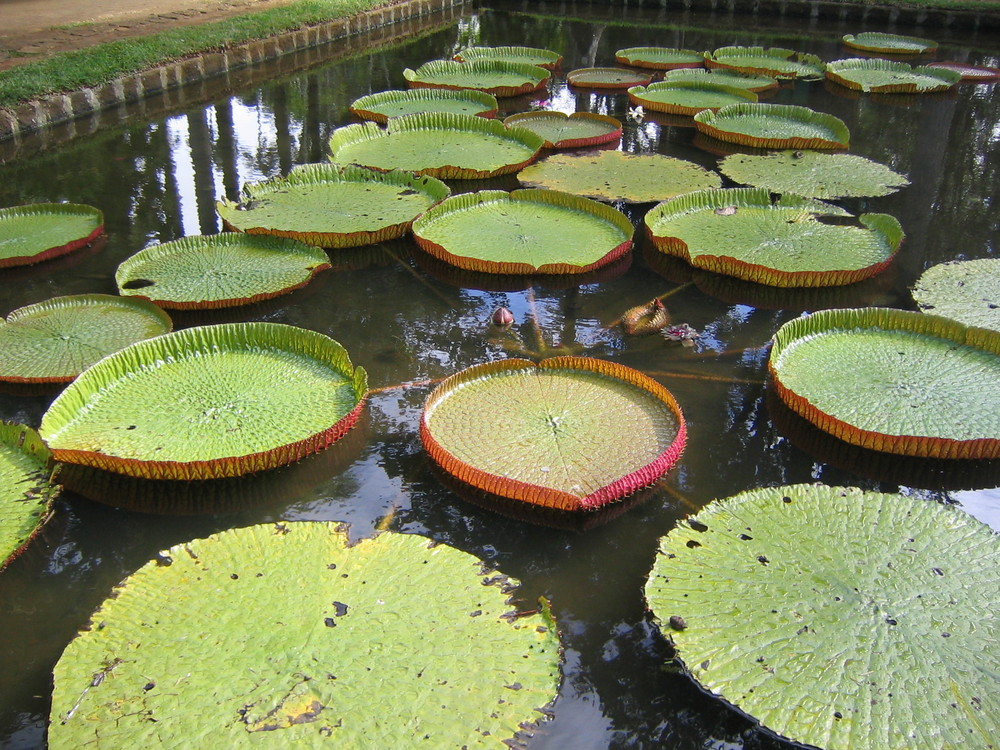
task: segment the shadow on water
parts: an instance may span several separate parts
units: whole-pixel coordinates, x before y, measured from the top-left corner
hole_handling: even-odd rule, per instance
[[[636,249],[613,268],[577,279],[522,279],[460,273],[424,256],[409,239],[365,249],[329,251],[332,268],[301,291],[257,305],[206,315],[174,315],[178,327],[230,320],[268,320],[314,329],[338,339],[368,372],[373,394],[366,423],[334,449],[267,476],[196,488],[171,501],[169,487],[149,487],[105,477],[64,492],[44,533],[1,576],[0,746],[32,749],[43,743],[52,668],[64,647],[114,585],[166,546],[233,527],[278,520],[348,520],[355,537],[371,535],[381,524],[455,545],[520,580],[520,605],[530,610],[539,596],[550,598],[565,644],[564,684],[552,719],[528,745],[538,748],[788,748],[669,668],[671,649],[647,614],[641,593],[661,535],[708,502],[753,487],[816,481],[889,491],[918,489],[929,500],[977,503],[983,518],[1000,528],[995,465],[933,467],[841,450],[772,408],[765,377],[769,338],[785,320],[825,307],[883,305],[913,309],[908,290],[927,266],[950,259],[997,257],[1000,219],[991,206],[1000,175],[1000,85],[961,86],[952,96],[853,96],[818,83],[799,82],[776,89],[768,101],[807,106],[842,118],[852,133],[851,150],[908,175],[912,186],[863,207],[897,216],[908,235],[898,258],[882,276],[846,288],[785,293],[696,271],[658,255],[642,239],[643,206],[626,211],[638,231]],[[328,50],[148,102],[121,124],[104,115],[90,134],[69,140],[64,131],[42,134],[0,163],[0,206],[65,200],[99,206],[107,219],[103,244],[48,263],[0,272],[0,314],[56,295],[113,291],[116,265],[144,247],[190,235],[220,232],[214,201],[237,196],[241,186],[325,158],[332,129],[350,122],[349,103],[364,94],[405,87],[402,70],[473,45],[524,45],[557,49],[566,59],[542,96],[503,104],[511,112],[533,107],[609,114],[623,121],[622,150],[682,157],[714,170],[719,160],[683,119],[629,119],[627,94],[568,89],[563,74],[574,68],[613,64],[616,49],[648,45],[707,50],[734,43],[792,48],[832,60],[845,56],[839,38],[865,29],[846,21],[693,13],[592,4],[524,2],[469,9],[456,23],[430,25],[414,38],[362,37],[335,56]],[[436,476],[421,447],[417,422],[432,384],[466,366],[493,359],[570,351],[606,358],[649,373],[673,392],[689,425],[689,445],[675,468],[634,503],[598,524],[532,523],[470,503]],[[674,322],[687,322],[702,334],[691,349],[653,335],[628,338],[615,323],[627,309],[670,292],[666,302]],[[948,59],[997,67],[998,39],[988,33],[935,29]],[[37,426],[53,395],[0,392],[0,418]],[[512,310],[516,324],[503,336],[492,335],[486,324],[498,305]],[[175,515],[152,516],[149,498]]]

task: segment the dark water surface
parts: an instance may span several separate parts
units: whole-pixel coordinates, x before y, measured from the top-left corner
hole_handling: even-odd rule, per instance
[[[43,745],[52,668],[63,648],[117,583],[167,546],[226,529],[274,520],[349,521],[355,538],[371,535],[380,523],[464,549],[523,582],[518,597],[529,610],[538,596],[550,597],[565,645],[564,681],[554,715],[529,744],[533,748],[788,748],[663,665],[670,650],[645,613],[641,590],[659,539],[680,518],[711,501],[749,488],[812,481],[915,494],[931,502],[956,502],[1000,529],[1000,470],[993,466],[936,464],[902,459],[883,461],[806,429],[775,406],[764,379],[769,339],[780,324],[804,312],[829,307],[877,305],[913,309],[908,289],[926,267],[944,260],[997,257],[999,212],[995,202],[1000,166],[1000,85],[963,85],[949,95],[857,96],[821,83],[787,84],[768,101],[803,105],[841,117],[852,131],[851,151],[907,173],[913,185],[890,197],[845,202],[847,208],[892,213],[908,236],[895,264],[873,281],[820,293],[776,292],[663,264],[640,242],[617,276],[577,286],[456,275],[419,255],[409,240],[363,250],[330,252],[335,266],[302,291],[261,305],[208,315],[174,315],[177,327],[235,320],[270,320],[315,329],[342,342],[376,387],[415,383],[374,395],[367,416],[343,443],[295,466],[224,486],[216,499],[168,492],[157,501],[165,511],[204,507],[204,514],[156,515],[108,506],[67,490],[42,536],[0,576],[0,745],[23,748]],[[831,60],[851,56],[838,45],[841,34],[875,30],[935,37],[942,45],[937,58],[1000,66],[998,38],[979,32],[895,29],[803,20],[647,12],[580,5],[536,3],[470,12],[458,22],[390,49],[375,49],[155,120],[134,121],[0,165],[0,206],[65,200],[102,208],[108,237],[99,247],[25,269],[0,270],[0,314],[58,295],[114,291],[116,265],[143,247],[188,235],[220,231],[213,203],[224,195],[235,199],[242,184],[289,171],[293,165],[324,160],[330,131],[350,121],[348,105],[361,94],[406,86],[401,71],[474,44],[546,46],[565,55],[564,69],[613,64],[616,48],[651,45],[706,49],[732,44],[789,47]],[[417,423],[430,381],[483,361],[539,349],[539,337],[549,354],[573,350],[646,371],[673,391],[689,423],[690,440],[680,463],[624,515],[585,531],[556,529],[507,518],[464,501],[440,484],[421,448]],[[568,90],[558,74],[543,97],[502,103],[510,113],[536,105],[568,112],[586,109],[625,120],[624,151],[670,154],[714,169],[718,159],[684,122],[648,117],[640,124],[626,118],[627,95]],[[629,338],[608,325],[627,308],[684,285],[666,301],[674,319],[704,332],[693,349],[657,337]],[[0,418],[37,427],[51,397],[0,394]],[[489,339],[484,324],[496,305],[509,306],[518,321],[509,338]],[[135,488],[125,485],[87,490],[128,508],[135,500]],[[638,225],[648,206],[624,209]]]

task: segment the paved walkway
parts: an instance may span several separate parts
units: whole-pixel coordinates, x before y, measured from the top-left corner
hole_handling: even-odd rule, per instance
[[[45,58],[57,52],[73,50],[118,39],[154,33],[179,26],[219,21],[231,16],[289,4],[289,0],[0,0],[0,71],[28,62]]]

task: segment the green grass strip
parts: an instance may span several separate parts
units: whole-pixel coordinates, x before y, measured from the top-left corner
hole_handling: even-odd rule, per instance
[[[0,72],[0,106],[8,107],[46,95],[97,85],[173,60],[204,52],[276,35],[302,26],[336,20],[385,4],[383,0],[296,0],[286,6],[238,16],[219,22],[177,28],[149,36],[129,38],[71,52],[60,53],[48,59],[30,63]]]

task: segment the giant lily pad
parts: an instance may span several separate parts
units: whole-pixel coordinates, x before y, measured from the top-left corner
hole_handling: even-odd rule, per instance
[[[475,366],[447,378],[428,397],[421,420],[421,435],[425,449],[442,469],[462,481],[487,492],[536,505],[568,511],[593,511],[653,482],[676,462],[686,442],[684,418],[672,395],[658,383],[636,371],[607,361],[581,357],[554,357],[536,364],[515,358]]]
[[[768,366],[778,394],[789,407],[821,429],[851,444],[889,453],[936,458],[1000,458],[1000,338],[1000,332],[966,326],[939,316],[891,309],[869,308],[823,311],[787,322],[776,332]]]
[[[652,78],[651,74],[621,68],[607,67],[579,68],[569,72],[566,77],[568,83],[573,86],[608,89],[626,89],[633,86],[649,84]]]
[[[305,285],[320,271],[330,268],[329,260],[323,250],[288,238],[227,232],[209,236],[194,236],[148,247],[119,264],[115,279],[121,294],[147,299],[164,308],[189,309],[220,308],[252,303],[282,295]]]
[[[507,127],[515,126],[525,128],[545,138],[545,147],[559,149],[595,146],[612,142],[622,138],[622,122],[610,116],[586,112],[575,112],[570,115],[556,111],[536,111],[511,115],[503,120]]]
[[[611,207],[571,194],[545,190],[516,190],[510,193],[503,191],[482,191],[454,196],[423,214],[414,224],[414,238],[424,251],[462,269],[499,274],[575,274],[588,272],[612,262],[630,250],[632,241],[633,228],[627,217]]]
[[[658,250],[683,258],[696,267],[771,286],[792,287],[817,287],[852,283],[875,275],[890,263],[904,235],[898,221],[886,214],[864,214],[859,219],[861,226],[822,223],[825,218],[846,216],[846,212],[832,205],[787,194],[773,204],[768,190],[753,188],[735,188],[686,194],[660,204],[644,217],[648,233]]]
[[[101,211],[90,206],[78,204],[58,203],[54,204],[37,204],[0,208],[0,268],[32,264],[65,254],[88,245],[103,233],[104,218]]]
[[[986,66],[977,66],[959,62],[951,61],[941,61],[937,62],[928,63],[927,67],[935,69],[944,69],[959,73],[962,81],[973,82],[987,82],[995,80],[1000,77],[1000,69]]]
[[[516,172],[533,161],[544,144],[544,138],[523,128],[506,128],[502,123],[473,116],[448,113],[420,113],[390,119],[387,131],[372,123],[356,124],[336,129],[330,139],[331,159],[336,162],[362,164],[378,170],[400,169],[447,179],[483,179]]]
[[[850,89],[867,92],[886,93],[929,93],[943,91],[951,88],[961,80],[961,74],[954,71],[926,66],[913,67],[905,63],[878,59],[851,58],[830,62],[827,67],[826,78]]]
[[[709,69],[720,68],[743,73],[764,75],[780,79],[797,79],[814,80],[823,78],[825,65],[821,59],[815,55],[782,48],[774,48],[729,46],[717,49],[713,52],[705,54],[705,64]]]
[[[890,194],[909,184],[908,180],[888,167],[856,155],[787,150],[763,155],[733,154],[722,159],[718,171],[738,183],[766,188],[774,193],[790,193],[807,197],[826,199],[879,196]]]
[[[35,431],[24,425],[0,422],[0,570],[6,567],[33,538],[50,515],[52,501],[58,493],[59,487],[50,483],[49,478],[50,453]]]
[[[497,99],[491,94],[469,89],[456,90],[423,88],[401,91],[392,90],[370,94],[356,99],[350,106],[350,111],[358,117],[385,125],[390,117],[426,112],[449,112],[487,117],[492,117],[496,115],[498,107]]]
[[[615,54],[616,61],[624,65],[661,70],[671,70],[704,67],[704,53],[692,50],[662,47],[634,47],[617,50]]]
[[[109,748],[195,745],[224,748],[285,747],[500,748],[539,721],[558,690],[560,655],[555,625],[545,606],[534,614],[512,612],[507,587],[518,583],[500,574],[485,576],[481,562],[471,555],[416,535],[384,533],[351,545],[344,529],[330,523],[302,522],[255,526],[227,531],[165,550],[122,583],[95,614],[89,627],[67,646],[55,668],[48,746]]]
[[[850,133],[844,122],[832,115],[815,111],[807,107],[760,103],[727,105],[716,112],[705,110],[693,116],[698,131],[719,140],[753,147],[777,149],[846,149],[849,145]]]
[[[732,104],[757,101],[757,96],[752,92],[742,88],[691,81],[662,81],[645,86],[639,86],[628,89],[629,100],[634,105],[640,105],[646,110],[686,116],[693,115],[705,109],[717,109]]]
[[[937,42],[928,39],[877,32],[863,32],[855,35],[847,34],[842,37],[843,44],[848,47],[869,52],[893,54],[920,54],[933,52],[938,46]]]
[[[551,71],[558,67],[563,57],[556,52],[547,49],[519,46],[497,46],[493,47],[479,46],[464,49],[455,55],[455,59],[461,62],[471,62],[483,60],[497,60],[512,63],[534,65]]]
[[[955,320],[965,325],[974,326],[1000,331],[1000,259],[994,258],[981,259],[943,263],[932,266],[924,271],[912,289],[912,295],[922,311],[929,312]]]
[[[17,309],[0,322],[0,381],[20,383],[62,383],[71,381],[87,368],[103,357],[133,343],[169,332],[173,326],[171,320],[162,310],[145,300],[98,294],[84,294],[58,297]]]
[[[687,192],[721,186],[721,179],[717,174],[689,161],[657,154],[632,154],[614,150],[608,150],[577,155],[563,154],[552,155],[525,169],[518,176],[518,181],[527,186],[564,191],[599,200],[638,203],[659,201]]]
[[[742,73],[723,69],[678,69],[665,72],[663,82],[706,83],[710,85],[722,85],[737,88],[741,88],[756,93],[760,93],[777,88],[779,84],[776,78],[767,75]]]
[[[1000,595],[996,572],[1000,562],[1000,536],[962,510],[915,497],[824,486],[797,485],[753,490],[712,503],[664,537],[645,589],[647,601],[687,671],[704,689],[744,711],[774,733],[809,747],[929,750],[945,748],[993,749],[1000,732],[1000,693],[996,690],[1000,656],[994,644],[1000,621],[995,604]]]
[[[58,461],[88,465],[132,476],[162,479],[203,479],[246,474],[293,462],[334,442],[355,423],[366,396],[366,372],[353,366],[343,346],[320,333],[270,322],[193,327],[135,344],[101,360],[73,382],[43,415],[40,433]]]
[[[235,203],[224,199],[217,203],[217,210],[227,229],[255,234],[267,234],[289,238],[324,247],[350,247],[372,244],[400,237],[407,232],[414,218],[427,208],[450,194],[450,188],[431,176],[418,177],[397,170],[389,173],[349,165],[309,164],[294,168],[289,175],[246,185],[240,201]]]
[[[550,71],[536,65],[510,62],[496,59],[484,59],[466,63],[448,60],[435,60],[424,63],[415,70],[408,68],[404,70],[404,77],[411,88],[475,89],[499,97],[511,97],[529,94],[544,88],[550,76]]]

